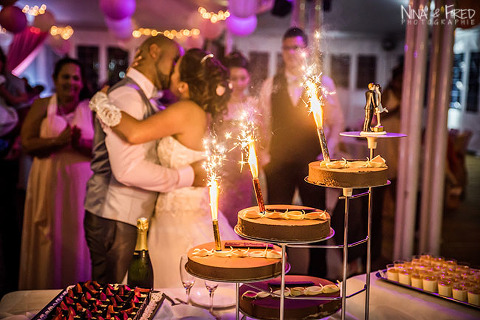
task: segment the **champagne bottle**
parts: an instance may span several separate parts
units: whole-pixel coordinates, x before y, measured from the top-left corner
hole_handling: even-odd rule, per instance
[[[137,221],[137,239],[134,254],[128,270],[128,275],[127,282],[129,286],[134,287],[136,286],[144,288],[153,288],[153,270],[147,246],[147,242],[148,220],[145,218],[139,218]]]

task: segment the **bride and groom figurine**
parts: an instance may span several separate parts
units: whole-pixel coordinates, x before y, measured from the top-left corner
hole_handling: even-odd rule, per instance
[[[381,99],[381,85],[373,83],[369,83],[368,90],[365,94],[366,98],[365,113],[365,118],[363,126],[362,133],[377,133],[384,134],[385,132],[383,126],[381,125],[380,114],[383,112],[389,112],[386,108],[382,106]],[[374,112],[376,116],[377,123],[372,129],[371,124]]]

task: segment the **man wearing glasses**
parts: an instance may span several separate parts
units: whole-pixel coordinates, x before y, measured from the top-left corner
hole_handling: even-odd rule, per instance
[[[320,209],[326,209],[325,189],[308,184],[304,180],[308,173],[308,163],[321,158],[321,149],[317,134],[315,122],[306,105],[307,98],[303,84],[304,69],[309,53],[307,46],[309,41],[303,30],[294,27],[287,30],[282,39],[282,57],[286,68],[265,81],[260,92],[259,107],[265,120],[263,139],[263,146],[267,154],[262,158],[267,182],[268,204],[292,204],[295,192],[297,188],[303,205]],[[333,160],[336,152],[340,132],[344,129],[344,118],[338,99],[336,95],[329,95],[324,106],[324,128],[330,153]],[[300,252],[289,251],[289,261],[292,265],[292,273],[316,275],[322,277],[326,275],[325,253],[314,265],[314,270],[308,270],[309,256],[306,251]],[[330,92],[336,91],[332,78],[322,76],[322,85]]]

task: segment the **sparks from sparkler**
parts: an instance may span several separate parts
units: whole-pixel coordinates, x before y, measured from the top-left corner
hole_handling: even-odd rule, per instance
[[[253,142],[258,141],[257,134],[257,128],[255,119],[258,115],[256,110],[253,108],[248,108],[245,110],[243,110],[238,119],[238,124],[239,132],[237,136],[234,141],[233,146],[229,151],[238,148],[242,151],[241,154],[241,160],[239,161],[240,167],[240,171],[242,171],[244,166],[248,164],[248,153],[249,145]],[[232,139],[232,132],[228,132],[224,135],[226,139]]]
[[[203,166],[207,173],[207,186],[213,186],[214,182],[218,184],[220,179],[220,170],[226,158],[226,153],[227,151],[224,145],[218,142],[216,137],[213,134],[210,138],[206,138],[203,140],[203,144],[205,152],[205,155],[207,159]]]

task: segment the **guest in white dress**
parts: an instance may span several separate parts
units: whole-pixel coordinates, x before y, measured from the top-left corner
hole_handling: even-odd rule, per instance
[[[203,158],[203,138],[209,133],[209,126],[225,110],[230,94],[228,83],[228,72],[215,57],[199,49],[189,49],[176,65],[171,80],[170,90],[180,99],[166,109],[142,121],[135,119],[122,111],[119,123],[111,126],[114,132],[130,143],[135,144],[162,138],[158,145],[158,154],[161,165],[172,168],[181,167]],[[178,287],[181,283],[179,272],[179,258],[195,245],[214,241],[207,187],[185,187],[159,195],[150,228],[148,244],[154,271],[154,284],[155,288]],[[219,213],[219,223],[222,240],[238,239],[223,215]],[[96,105],[97,116],[103,121],[109,123],[108,119],[102,117],[107,109],[114,110],[109,114],[118,112],[113,105]]]
[[[26,152],[34,157],[29,177],[26,195],[22,241],[19,289],[43,289],[64,288],[79,281],[84,281],[90,279],[90,258],[83,231],[84,201],[87,181],[91,174],[90,166],[91,146],[93,136],[92,115],[88,105],[88,100],[81,101],[80,94],[84,86],[80,62],[69,57],[57,61],[53,75],[56,91],[53,96],[36,100],[32,106],[26,118],[21,131],[22,144]]]

